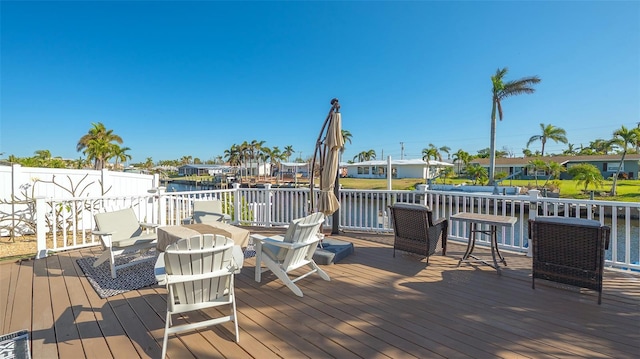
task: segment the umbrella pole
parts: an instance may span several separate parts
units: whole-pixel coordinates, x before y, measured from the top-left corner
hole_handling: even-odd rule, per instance
[[[324,142],[323,135],[331,118],[331,114],[334,112],[339,112],[340,106],[339,102],[337,98],[333,98],[331,101],[332,106],[323,124],[317,140],[312,159],[312,163],[310,177],[310,197],[308,213],[312,213],[315,207],[314,183],[316,164],[317,155],[324,156],[321,148]]]

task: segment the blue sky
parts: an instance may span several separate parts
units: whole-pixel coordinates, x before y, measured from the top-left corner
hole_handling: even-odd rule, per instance
[[[640,120],[640,1],[472,2],[337,2],[169,2],[136,1],[132,2],[1,2],[0,7],[0,154],[27,157],[44,148],[63,158],[78,158],[77,141],[97,121],[121,136],[134,161],[180,159],[183,155],[212,160],[234,144],[259,140],[269,147],[290,145],[305,158],[310,156],[333,97],[340,98],[344,128],[352,133],[352,144],[347,143],[343,160],[349,160],[362,151],[375,150],[378,158],[400,158],[404,142],[404,158],[418,158],[429,143],[475,154],[490,145],[491,77],[499,67],[508,67],[507,81],[537,74],[542,79],[534,94],[508,98],[503,102],[504,118],[497,126],[497,145],[521,156],[527,140],[540,132],[539,123],[565,128],[569,142],[579,146],[598,138],[609,139],[619,126],[635,127]],[[561,152],[567,146],[550,142],[544,152]],[[531,145],[533,151],[541,149],[538,142]]]

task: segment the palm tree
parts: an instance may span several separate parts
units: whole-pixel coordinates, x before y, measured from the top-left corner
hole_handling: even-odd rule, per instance
[[[451,156],[450,155],[451,148],[447,146],[443,146],[439,148],[439,151],[443,152],[447,154],[447,159],[450,159]]]
[[[358,162],[362,162],[366,161],[375,160],[376,158],[376,154],[375,150],[371,149],[370,150],[361,152],[355,156],[354,155],[354,160],[358,159]]]
[[[567,145],[567,149],[563,151],[563,155],[572,156],[576,154],[576,151],[574,147],[574,144],[568,143]]]
[[[144,166],[145,168],[150,169],[152,166],[153,168],[153,162],[152,157],[147,157],[145,161]]]
[[[461,149],[460,149],[455,153],[453,154],[453,158],[458,167],[458,174],[460,174],[461,170],[461,164],[465,166],[465,168],[468,164],[470,159],[470,154],[465,151]]]
[[[476,185],[478,182],[483,183],[484,181],[487,177],[487,170],[483,167],[477,164],[472,164],[474,165],[469,165],[466,167],[466,171],[468,175],[472,180],[473,178],[473,185]]]
[[[545,188],[550,180],[553,178],[559,178],[559,177],[561,173],[566,171],[566,168],[554,161],[550,161],[547,165],[547,169],[549,173],[549,174],[544,184],[543,183],[543,188]]]
[[[77,145],[77,151],[83,151],[89,161],[94,160],[94,169],[103,169],[106,161],[113,156],[112,152],[113,148],[113,143],[122,144],[123,142],[121,137],[113,133],[113,130],[107,130],[103,123],[99,122],[97,123],[92,123],[92,127],[88,132],[88,133],[81,137]]]
[[[425,180],[428,182],[430,178],[430,161],[433,157],[434,160],[442,161],[442,157],[437,147],[436,148],[433,144],[429,144],[429,147],[422,150],[422,152],[423,158],[422,156],[423,161],[427,162],[427,171]]]
[[[115,162],[115,168],[117,168],[119,162],[124,162],[132,159],[132,156],[127,153],[130,149],[129,147],[122,147],[115,145],[114,146],[113,151]]]
[[[341,129],[341,132],[343,140],[346,145],[347,141],[350,145],[352,142],[352,134],[347,130]],[[340,150],[343,152],[344,152],[345,146],[342,146],[344,147]]]
[[[288,162],[290,161],[290,157],[295,151],[291,145],[288,145],[284,147],[283,155],[284,154],[286,158],[287,163]]]
[[[543,160],[539,158],[535,158],[535,159],[529,161],[527,167],[529,169],[533,171],[534,173],[535,185],[537,189],[538,187],[538,172],[542,170],[542,171],[546,171],[547,167],[547,165]]]
[[[503,79],[509,69],[505,68],[496,70],[495,75],[491,77],[492,83],[492,102],[491,125],[490,161],[489,170],[489,184],[493,186],[494,182],[496,137],[496,112],[500,121],[503,119],[503,113],[501,105],[502,100],[508,97],[523,94],[530,94],[536,91],[531,85],[541,82],[537,76],[526,77],[518,80],[504,82]]]
[[[600,171],[598,168],[591,164],[586,163],[582,163],[569,167],[568,172],[576,182],[576,185],[584,184],[585,192],[590,184],[594,184],[596,188],[602,186],[604,180]]]
[[[637,142],[640,138],[640,129],[636,128],[631,129],[627,129],[623,124],[622,127],[613,133],[614,138],[611,142],[617,145],[622,148],[622,156],[615,175],[613,179],[613,184],[611,190],[611,195],[616,197],[617,189],[617,180],[623,166],[624,160],[628,150],[630,146],[635,146]]]
[[[550,125],[552,124],[546,125],[540,122],[540,127],[542,131],[542,134],[532,136],[527,143],[526,146],[527,148],[532,143],[536,141],[540,141],[542,145],[541,152],[541,156],[544,156],[545,147],[547,140],[551,140],[555,142],[560,142],[565,144],[569,143],[566,137],[566,132],[564,129]]]

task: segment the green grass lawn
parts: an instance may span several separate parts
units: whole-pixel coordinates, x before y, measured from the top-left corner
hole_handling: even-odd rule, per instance
[[[613,181],[605,181],[603,186],[598,189],[591,185],[588,189],[594,191],[594,199],[602,200],[635,202],[640,201],[640,180],[619,180],[617,186],[617,196],[613,197],[608,195],[611,189]],[[367,179],[341,178],[339,183],[346,189],[364,189],[383,190],[387,188],[387,179]],[[586,199],[590,199],[590,193],[583,193],[584,185],[577,186],[576,181],[570,180],[561,180],[554,182],[559,184],[560,192],[560,197],[565,198]],[[396,179],[392,180],[392,189],[397,190],[413,190],[417,184],[423,184],[424,180],[417,178],[412,178],[408,179]],[[506,186],[513,186],[535,188],[535,180],[509,180],[502,183]],[[447,179],[445,184],[456,184],[465,183],[470,184],[470,181],[465,179]],[[545,181],[540,179],[537,185],[542,186]],[[438,180],[437,183],[443,183]]]

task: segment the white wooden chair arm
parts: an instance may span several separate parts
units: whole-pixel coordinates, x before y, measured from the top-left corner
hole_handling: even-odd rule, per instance
[[[117,232],[115,231],[104,231],[92,230],[92,234],[95,235],[103,236],[112,235]]]
[[[281,240],[276,239],[268,237],[259,238],[253,237],[263,243],[267,243],[278,247],[290,249],[294,249],[307,246],[313,243],[313,241],[309,242],[298,243],[294,243],[284,242]]]
[[[158,224],[150,223],[142,223],[141,221],[140,225],[142,228],[149,229],[154,229],[160,226]]]

